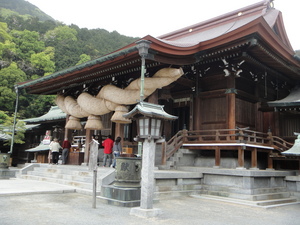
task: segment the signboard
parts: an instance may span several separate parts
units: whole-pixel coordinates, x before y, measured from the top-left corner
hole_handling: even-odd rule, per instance
[[[51,130],[47,130],[45,136],[43,140],[43,144],[45,145],[49,145],[51,141],[51,135],[50,137],[51,133]]]

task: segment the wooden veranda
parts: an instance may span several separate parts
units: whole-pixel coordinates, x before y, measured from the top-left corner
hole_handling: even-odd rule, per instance
[[[229,150],[238,151],[238,166],[242,168],[244,167],[244,151],[251,151],[251,168],[257,168],[257,164],[258,160],[257,155],[258,150],[268,153],[268,169],[273,169],[273,158],[281,158],[285,157],[279,153],[285,151],[294,145],[276,136],[273,136],[271,132],[265,133],[254,131],[247,128],[239,128],[235,129],[202,130],[201,130],[195,130],[191,131],[187,130],[181,130],[168,141],[163,143],[162,150],[162,165],[165,165],[167,160],[180,148],[183,147],[188,149],[201,150],[211,150],[215,152],[215,166],[219,168],[221,160],[221,150]]]

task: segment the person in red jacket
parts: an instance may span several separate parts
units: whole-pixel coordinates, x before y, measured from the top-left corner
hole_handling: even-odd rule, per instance
[[[112,163],[112,150],[114,141],[112,140],[112,136],[110,135],[108,135],[107,139],[105,139],[102,143],[102,144],[104,148],[104,155],[103,166],[104,168],[106,166],[107,158],[109,161],[108,167],[110,167]]]

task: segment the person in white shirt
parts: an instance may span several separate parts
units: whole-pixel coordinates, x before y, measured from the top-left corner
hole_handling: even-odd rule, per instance
[[[59,139],[55,138],[54,139],[50,144],[50,149],[52,152],[52,163],[54,164],[58,164],[59,155],[59,151],[62,147],[61,146],[58,142],[58,140]]]

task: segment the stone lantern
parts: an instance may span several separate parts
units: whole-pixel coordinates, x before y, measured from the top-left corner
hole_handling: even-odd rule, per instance
[[[163,139],[161,135],[162,131],[163,121],[166,120],[174,120],[178,118],[169,114],[165,112],[163,108],[165,106],[145,102],[141,101],[135,106],[133,110],[122,116],[128,119],[132,119],[137,121],[138,132],[138,136],[134,140],[143,142],[142,165],[141,176],[141,196],[140,207],[132,208],[130,214],[139,216],[148,217],[153,217],[161,214],[160,209],[153,209],[154,185],[154,169],[155,149],[157,141],[162,141]]]

